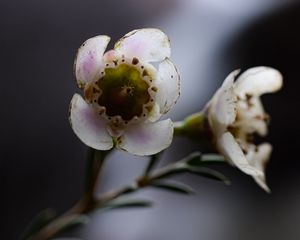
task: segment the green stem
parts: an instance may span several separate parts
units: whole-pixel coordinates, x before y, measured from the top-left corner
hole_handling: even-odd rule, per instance
[[[194,141],[199,142],[204,145],[210,146],[211,144],[212,135],[207,118],[205,112],[202,111],[191,115],[187,117],[182,121],[174,123],[174,136],[177,136],[186,137]]]
[[[98,178],[101,173],[102,167],[106,157],[109,152],[106,152],[93,149],[88,150],[86,178],[85,190],[83,195],[76,205],[65,213],[44,227],[38,232],[29,238],[27,240],[46,240],[54,237],[83,214],[89,213],[94,209],[96,205],[96,201],[94,197],[95,190]]]
[[[161,152],[150,156],[150,160],[145,170],[145,171],[144,175],[148,175],[157,164],[160,158],[163,153],[163,151]]]
[[[96,184],[99,184],[99,179],[98,179],[102,170],[103,165],[106,157],[108,155],[109,151],[101,151],[90,148],[88,150],[88,161],[87,165],[86,178],[85,183],[86,181],[85,188],[84,197],[90,200],[90,201],[94,201],[94,194],[96,189]]]
[[[170,170],[177,166],[178,167],[182,166],[185,162],[189,160],[189,156],[175,163],[170,164],[155,171],[150,175],[146,174],[142,176],[137,179],[131,184],[123,187],[115,191],[112,191],[105,194],[100,198],[97,204],[97,208],[101,207],[105,207],[105,205],[114,200],[126,194],[132,193],[147,187],[149,186],[155,181],[170,175]]]

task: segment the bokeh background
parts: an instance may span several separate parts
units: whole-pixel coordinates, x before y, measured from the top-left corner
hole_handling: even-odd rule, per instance
[[[112,36],[111,47],[115,41],[126,33],[136,28],[153,27],[161,28],[171,39],[173,60],[177,65],[182,75],[182,92],[180,100],[169,115],[175,120],[179,120],[203,107],[230,71],[237,68],[245,69],[252,66],[263,65],[275,67],[284,74],[284,89],[278,94],[263,96],[265,107],[272,117],[268,140],[274,145],[274,152],[267,169],[267,178],[273,194],[266,194],[247,176],[230,166],[216,167],[233,181],[230,187],[206,179],[184,176],[182,180],[192,185],[197,191],[197,196],[188,197],[152,190],[141,191],[137,197],[155,200],[156,207],[149,209],[118,210],[93,214],[90,224],[68,234],[86,240],[150,240],[154,239],[191,240],[300,240],[300,194],[299,157],[300,143],[299,139],[300,69],[300,0],[154,0],[84,0],[25,0],[0,0],[1,53],[0,119],[0,193],[1,209],[0,239],[15,240],[26,225],[40,210],[50,207],[62,212],[70,207],[80,196],[83,186],[86,147],[79,141],[70,128],[68,120],[68,104],[74,92],[78,92],[72,71],[76,49],[88,38],[102,33]],[[109,158],[98,192],[122,185],[134,179],[145,166],[146,159],[134,157],[117,151]],[[175,139],[172,146],[164,155],[164,162],[174,161],[199,147],[186,139]]]

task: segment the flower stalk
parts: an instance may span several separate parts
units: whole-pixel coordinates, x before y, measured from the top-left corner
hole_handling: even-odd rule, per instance
[[[209,125],[207,119],[207,117],[204,110],[199,112],[195,113],[187,117],[182,121],[176,122],[174,124],[174,136],[183,137],[189,138],[190,139],[201,144],[202,145],[210,148],[213,146],[212,143],[212,133]]]
[[[230,184],[229,180],[223,175],[217,172],[203,166],[211,163],[215,164],[220,163],[224,163],[224,159],[217,155],[202,155],[196,152],[189,155],[179,161],[168,165],[158,169],[152,172],[146,172],[129,185],[123,187],[118,190],[112,191],[105,194],[100,198],[98,203],[98,207],[103,207],[110,202],[124,195],[131,193],[136,192],[147,187],[155,187],[158,182],[166,179],[175,175],[186,173],[190,173],[210,178],[216,180],[224,182],[226,184]],[[157,158],[153,158],[150,161],[150,166],[154,159],[157,161]]]
[[[68,211],[45,226],[32,236],[25,239],[32,240],[45,240],[50,239],[58,234],[66,228],[73,224],[79,218],[95,209],[97,201],[94,196],[95,191],[97,183],[102,171],[101,171],[107,155],[109,154],[109,151],[101,151],[90,148],[88,150],[87,158],[88,164],[87,162],[86,180],[85,189],[83,194],[80,200]]]
[[[30,240],[47,240],[56,236],[64,230],[72,225],[85,215],[90,213],[98,209],[106,209],[116,206],[114,201],[127,194],[136,192],[147,187],[162,188],[166,190],[187,194],[192,193],[191,188],[178,183],[174,185],[164,181],[172,176],[184,173],[190,173],[220,181],[221,181],[228,185],[228,181],[225,176],[211,169],[204,167],[206,165],[212,163],[219,163],[224,161],[215,160],[218,156],[203,155],[197,152],[189,155],[181,160],[155,170],[152,169],[159,159],[159,155],[152,156],[149,163],[150,168],[147,167],[145,172],[133,182],[130,184],[115,190],[105,193],[97,199],[94,196],[96,184],[102,169],[103,164],[108,153],[90,149],[88,156],[89,163],[87,169],[87,182],[86,189],[82,197],[76,205],[64,214],[51,222],[36,233],[23,239]],[[146,202],[136,202],[133,206],[150,206],[142,203]]]

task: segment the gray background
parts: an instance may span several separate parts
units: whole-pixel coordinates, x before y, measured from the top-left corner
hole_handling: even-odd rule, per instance
[[[299,105],[300,14],[300,5],[298,1],[262,0],[245,1],[239,0],[125,0],[121,1],[63,0],[42,1],[34,0],[21,1],[13,0],[0,0],[1,54],[0,119],[0,161],[1,217],[0,232],[1,239],[16,239],[30,219],[43,208],[52,207],[62,212],[71,206],[78,199],[83,187],[86,148],[76,137],[69,126],[68,117],[68,104],[74,92],[78,92],[72,71],[75,52],[83,41],[95,35],[106,34],[112,37],[111,47],[114,41],[133,29],[147,27],[159,27],[171,37],[173,61],[177,64],[182,76],[182,96],[169,115],[175,120],[179,120],[188,114],[200,110],[209,99],[228,73],[237,68],[246,68],[259,65],[268,65],[279,69],[285,77],[285,87],[279,94],[262,97],[266,107],[272,118],[268,140],[274,145],[273,155],[267,170],[267,178],[272,191],[271,195],[266,194],[254,184],[251,178],[229,166],[217,167],[230,178],[233,184],[229,187],[206,179],[184,176],[182,180],[192,185],[197,191],[197,196],[188,197],[152,190],[143,191],[137,196],[157,201],[154,208],[145,210],[115,211],[94,214],[90,225],[68,234],[87,240],[107,239],[140,240],[156,239],[189,240],[263,240],[300,239],[299,186]],[[99,192],[122,185],[133,179],[144,167],[146,160],[116,151],[108,160]],[[175,139],[171,149],[164,154],[164,161],[174,161],[199,147],[187,140]]]

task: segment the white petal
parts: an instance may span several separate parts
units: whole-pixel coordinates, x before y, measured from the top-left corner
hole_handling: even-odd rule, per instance
[[[257,175],[259,176],[255,176],[253,177],[256,183],[263,189],[268,193],[271,193],[271,191],[266,182],[265,177],[266,176]]]
[[[236,96],[234,92],[234,81],[235,77],[239,72],[239,70],[234,70],[236,71],[231,72],[224,81],[221,87],[217,91],[209,104],[209,116],[208,116],[210,124],[212,125],[213,131],[219,133],[225,130],[227,126],[233,123],[236,117]]]
[[[118,41],[115,45],[115,49],[119,51],[124,54],[126,58],[130,58],[137,57],[140,61],[149,62],[161,61],[167,57],[170,57],[171,50],[170,49],[170,43],[168,37],[163,32],[158,29],[147,28],[145,29],[141,29],[132,31],[127,34]]]
[[[261,94],[274,92],[278,90],[282,87],[282,82],[283,82],[281,73],[277,70],[269,67],[253,67],[255,68],[251,68],[246,71],[237,79],[236,84],[236,92],[241,98],[245,98],[246,94],[255,95],[259,96]]]
[[[160,113],[164,114],[168,112],[173,105],[175,104],[179,97],[180,93],[180,77],[178,72],[175,66],[169,59],[165,59],[161,64],[160,62],[157,80],[155,84],[157,85],[158,90],[156,100],[157,98],[157,102],[160,107]]]
[[[126,129],[120,143],[119,142],[118,147],[131,153],[139,156],[152,155],[157,153],[169,147],[172,141],[173,135],[173,125],[172,120],[168,119],[154,123],[141,123],[137,125],[133,125]]]
[[[263,106],[259,97],[255,96],[253,96],[249,101],[251,105],[250,106],[244,101],[239,101],[238,104],[238,119],[234,124],[234,126],[238,127],[245,133],[251,133],[256,132],[262,136],[266,135],[268,130],[267,126],[266,115]]]
[[[245,156],[241,148],[234,138],[232,134],[228,132],[227,132],[220,136],[217,140],[217,144],[219,152],[224,155],[224,157],[246,174],[254,176],[257,175],[262,175],[262,172],[259,170],[250,165]]]
[[[104,120],[95,112],[91,105],[87,104],[80,95],[76,94],[75,93],[71,101],[70,112],[70,121],[73,129],[75,133],[83,143],[95,149],[102,150],[107,150],[112,148],[113,146],[112,138],[108,133],[106,129],[106,124]]]
[[[107,61],[109,63],[114,61],[115,60],[119,60],[121,58],[121,54],[117,51],[113,50],[110,50],[106,52],[103,56],[103,60],[106,64]]]
[[[97,80],[99,72],[103,64],[103,55],[108,43],[109,43],[110,39],[109,37],[104,35],[100,35],[89,39],[82,44],[78,51],[75,61],[75,73],[78,84],[81,87],[90,82]]]
[[[265,167],[270,157],[272,151],[272,147],[271,145],[267,143],[263,143],[256,147],[257,146],[251,145],[250,147],[252,148],[246,156],[246,157],[250,164],[263,173],[262,175],[253,176],[254,180],[267,192],[270,192],[270,190],[266,183],[265,178]]]

